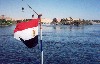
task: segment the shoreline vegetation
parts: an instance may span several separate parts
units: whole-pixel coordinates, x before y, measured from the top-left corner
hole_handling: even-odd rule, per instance
[[[53,20],[51,23],[51,24],[58,25],[77,25],[75,26],[84,25],[93,25],[93,21],[89,20],[86,20],[82,19],[84,20],[79,19],[77,20],[73,20],[70,16],[68,20],[67,17],[65,20],[64,18],[62,19],[58,22],[58,21],[55,17]]]
[[[83,20],[79,19],[76,19],[76,20],[70,17],[68,18],[66,18],[60,19],[58,22],[57,18],[53,18],[49,23],[49,24],[54,25],[73,25],[77,26],[82,25],[87,25],[100,24],[100,20],[87,20],[81,19]],[[27,22],[28,20],[32,20],[31,19],[17,20],[16,21],[11,19],[9,20],[4,19],[0,19],[0,26],[9,26],[13,24],[15,24],[21,22]],[[43,24],[47,24],[46,21],[44,22],[41,23]]]
[[[0,26],[9,26],[13,24],[13,21],[11,20],[0,19]]]

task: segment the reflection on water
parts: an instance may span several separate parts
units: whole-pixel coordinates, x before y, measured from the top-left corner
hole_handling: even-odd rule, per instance
[[[95,25],[79,26],[73,26],[59,25],[55,26],[49,25],[44,25],[43,28],[43,42],[44,58],[44,64],[99,64],[100,62],[100,25]],[[31,49],[27,48],[23,43],[13,38],[13,31],[15,27],[15,25],[7,27],[0,27],[0,63],[8,64],[6,63],[13,64],[11,63],[20,64],[40,64],[41,55],[40,52],[40,44],[39,44],[35,47]]]

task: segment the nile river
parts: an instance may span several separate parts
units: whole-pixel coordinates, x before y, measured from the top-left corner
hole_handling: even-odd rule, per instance
[[[78,26],[69,26],[61,25],[59,26],[43,25],[43,43],[44,59],[44,64],[100,64],[100,25],[94,25]],[[40,43],[35,47],[30,49],[25,46],[22,42],[15,39],[14,39],[13,35],[13,31],[15,27],[15,25],[11,25],[13,26],[4,27],[0,27],[0,64],[40,64],[41,58]],[[41,39],[39,38],[38,38],[39,40]]]

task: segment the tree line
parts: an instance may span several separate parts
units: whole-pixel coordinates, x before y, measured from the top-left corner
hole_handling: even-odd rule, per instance
[[[82,19],[77,20],[73,20],[72,16],[71,18],[70,16],[69,19],[65,18],[61,19],[59,23],[57,19],[58,18],[53,18],[52,22],[51,23],[51,24],[58,25],[58,24],[63,25],[92,25],[92,22],[89,20],[83,20],[85,19],[81,20]]]
[[[12,23],[12,21],[10,20],[0,19],[0,26],[5,25],[11,25]]]

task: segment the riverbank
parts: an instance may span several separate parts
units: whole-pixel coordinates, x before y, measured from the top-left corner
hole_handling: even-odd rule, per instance
[[[9,24],[0,24],[1,27],[5,26],[9,26],[13,24],[11,23]]]

